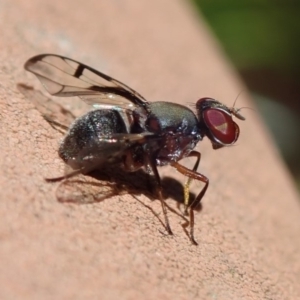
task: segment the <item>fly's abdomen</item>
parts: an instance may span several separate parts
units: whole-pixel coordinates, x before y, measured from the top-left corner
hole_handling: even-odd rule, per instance
[[[94,110],[77,119],[70,128],[66,136],[59,147],[59,156],[69,165],[74,169],[81,168],[87,168],[88,164],[98,165],[105,161],[113,151],[114,144],[110,142],[111,136],[118,133],[127,133],[126,126],[118,111],[112,110]],[[87,169],[91,169],[90,165]],[[116,145],[114,146],[118,147],[120,146]]]

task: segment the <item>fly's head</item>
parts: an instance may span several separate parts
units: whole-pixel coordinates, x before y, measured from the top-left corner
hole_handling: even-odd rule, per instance
[[[232,115],[241,120],[245,120],[245,118],[239,113],[239,109],[234,108],[230,108],[221,103],[214,99],[205,97],[198,100],[196,104],[197,115],[199,120],[200,131],[210,139],[212,143],[213,149],[218,149],[225,146],[233,145],[238,139],[240,130],[238,125],[232,120]]]

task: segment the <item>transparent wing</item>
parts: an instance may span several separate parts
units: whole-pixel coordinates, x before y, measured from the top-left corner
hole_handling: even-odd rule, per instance
[[[98,108],[113,108],[118,107],[131,110],[138,106],[148,110],[148,103],[144,97],[126,85],[115,79],[88,66],[71,59],[62,56],[51,54],[43,54],[32,57],[25,63],[24,68],[36,75],[46,89],[51,95],[64,97],[75,96],[81,97],[85,102]]]
[[[51,99],[46,97],[45,95],[29,86],[22,83],[18,83],[17,86],[18,90],[28,99],[33,103],[35,107],[40,113],[46,121],[53,125],[53,123],[58,123],[67,130],[71,123],[73,123],[76,118],[74,114],[68,110],[58,103],[55,102]]]

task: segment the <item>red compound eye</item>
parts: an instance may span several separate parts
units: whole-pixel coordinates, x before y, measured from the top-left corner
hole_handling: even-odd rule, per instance
[[[226,145],[230,145],[236,141],[239,135],[239,128],[237,124],[233,121],[230,115],[221,110],[217,109],[208,109],[204,111],[203,116],[205,122],[207,126],[214,138],[222,144]]]

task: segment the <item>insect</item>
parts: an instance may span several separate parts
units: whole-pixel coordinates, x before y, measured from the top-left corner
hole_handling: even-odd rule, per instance
[[[205,97],[198,100],[195,106],[195,112],[185,106],[169,102],[149,102],[141,95],[123,83],[86,65],[62,56],[50,54],[43,54],[32,57],[25,64],[25,69],[36,75],[50,95],[63,97],[78,96],[93,108],[89,112],[75,120],[68,130],[58,150],[59,156],[74,170],[68,174],[52,180],[62,180],[80,173],[85,174],[101,168],[104,164],[118,165],[128,172],[133,172],[143,168],[154,176],[157,194],[161,204],[167,232],[172,234],[168,218],[158,167],[166,165],[170,165],[188,178],[183,187],[185,214],[189,214],[190,238],[193,244],[197,245],[194,236],[194,211],[206,192],[209,184],[208,178],[197,171],[200,162],[201,154],[193,149],[205,136],[209,138],[214,149],[234,144],[238,139],[240,130],[237,124],[233,121],[232,115],[241,120],[246,120],[237,109],[228,107],[214,99]],[[195,199],[190,199],[189,190],[192,180],[197,180],[203,182],[204,186]],[[178,162],[185,157],[194,157],[196,160],[193,168],[189,169]]]

